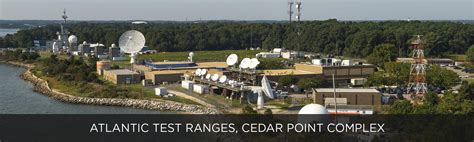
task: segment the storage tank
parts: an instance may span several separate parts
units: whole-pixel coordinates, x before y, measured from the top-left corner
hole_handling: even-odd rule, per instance
[[[103,74],[105,70],[109,70],[110,68],[110,66],[111,62],[109,61],[97,61],[96,64],[97,73],[100,75],[104,75]]]
[[[193,91],[196,93],[201,94],[205,94],[209,92],[209,86],[200,84],[194,84],[193,87]]]

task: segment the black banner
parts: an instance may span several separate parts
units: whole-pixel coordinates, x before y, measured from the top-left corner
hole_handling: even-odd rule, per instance
[[[0,142],[33,141],[161,141],[474,141],[474,117],[470,115],[341,115],[336,116],[330,115],[190,115],[184,114],[134,115],[18,115],[2,114],[0,118]]]

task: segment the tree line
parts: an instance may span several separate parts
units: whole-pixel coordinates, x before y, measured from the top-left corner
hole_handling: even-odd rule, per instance
[[[90,23],[84,22],[65,25],[70,33],[78,36],[80,42],[85,41],[92,43],[102,43],[109,45],[116,43],[123,32],[134,29],[142,32],[147,40],[147,46],[158,51],[184,51],[219,50],[246,49],[252,47],[260,47],[267,50],[274,48],[298,49],[305,51],[354,57],[366,57],[375,50],[376,46],[383,44],[394,44],[397,56],[408,56],[410,52],[410,41],[418,34],[424,35],[427,45],[426,56],[437,57],[447,54],[460,54],[465,53],[469,46],[474,45],[474,25],[456,22],[406,21],[362,22],[341,21],[333,20],[323,21],[306,21],[299,23],[265,23],[229,22],[183,23],[152,23],[144,25],[133,25],[129,23]],[[34,40],[50,40],[56,38],[56,32],[61,30],[58,24],[51,24],[44,27],[22,30],[13,35],[8,35],[0,39],[0,47],[31,47]]]

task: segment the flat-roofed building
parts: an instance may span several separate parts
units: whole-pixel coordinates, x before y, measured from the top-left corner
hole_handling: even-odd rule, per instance
[[[154,85],[163,84],[161,83],[166,82],[170,83],[173,82],[177,82],[181,81],[181,77],[185,74],[188,73],[192,73],[193,70],[163,70],[159,71],[155,71],[147,72],[145,74],[145,79],[148,79],[152,81]]]
[[[359,64],[353,65],[330,66],[326,66],[309,64],[296,64],[294,69],[298,70],[312,72],[317,74],[321,74],[321,76],[328,80],[332,79],[332,75],[334,74],[336,82],[339,86],[345,86],[350,84],[351,83],[351,79],[358,78],[366,78],[373,74],[375,71],[375,65],[368,64],[364,64],[360,65]]]
[[[337,88],[335,89],[336,95],[336,100],[338,100],[338,98],[345,98],[344,101],[347,105],[381,105],[382,103],[382,94],[378,91],[376,89],[360,88]],[[328,99],[330,98],[334,98],[334,89],[332,88],[315,88],[317,89],[313,89],[313,94],[315,98],[314,98],[316,103],[322,105],[334,103],[334,100]],[[328,100],[330,100],[333,102],[324,102]]]
[[[140,75],[137,73],[127,69],[118,69],[116,70],[108,70],[104,71],[104,79],[105,79],[114,83],[115,84],[132,84],[139,83],[140,81]]]
[[[223,70],[229,66],[225,63],[227,62],[201,62],[199,63],[183,61],[167,61],[165,62],[158,62],[146,63],[143,68],[140,68],[140,70],[146,71],[150,70],[154,71],[161,70],[182,70],[199,69],[197,68],[204,69],[221,69]]]
[[[264,76],[265,76],[270,80],[274,81],[278,81],[280,77],[287,76],[289,76],[300,79],[307,78],[321,77],[321,74],[313,72],[301,70],[291,69],[273,69],[269,70],[261,70],[260,78]]]
[[[427,63],[430,64],[438,65],[443,66],[450,66],[454,65],[454,60],[446,58],[429,58],[431,59],[427,59]]]
[[[431,65],[449,66],[450,66],[455,64],[454,60],[446,58],[430,58],[428,59],[423,59],[423,63],[424,62]],[[413,58],[397,58],[397,62],[409,63],[413,63],[415,62]]]

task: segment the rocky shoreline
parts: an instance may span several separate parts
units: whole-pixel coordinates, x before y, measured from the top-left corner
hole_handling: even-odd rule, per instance
[[[172,111],[188,113],[195,114],[216,114],[219,112],[217,110],[198,105],[184,104],[175,102],[159,100],[133,99],[104,98],[96,98],[82,97],[66,94],[50,88],[48,82],[34,75],[31,71],[32,65],[15,62],[6,62],[7,63],[28,69],[23,73],[19,77],[33,84],[33,90],[40,93],[52,98],[59,100],[63,102],[79,104],[105,105],[108,106],[120,106],[131,107],[135,108],[156,110],[165,111]]]

